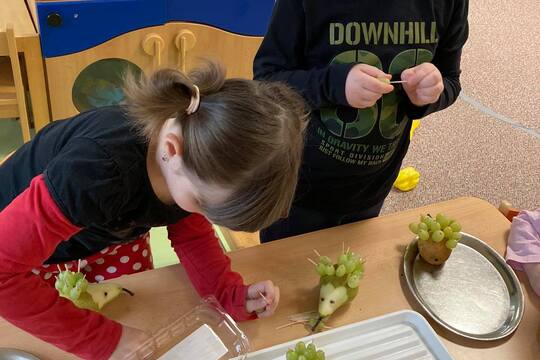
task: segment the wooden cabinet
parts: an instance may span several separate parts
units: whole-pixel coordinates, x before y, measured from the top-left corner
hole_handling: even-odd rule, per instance
[[[262,40],[261,37],[237,35],[220,29],[209,26],[197,24],[179,22],[164,25],[172,41],[172,49],[168,53],[168,63],[170,67],[174,67],[185,71],[197,66],[198,61],[202,58],[208,58],[220,61],[226,68],[228,77],[252,78],[252,68],[253,60]]]
[[[167,67],[188,71],[202,59],[207,58],[220,61],[226,68],[228,77],[236,77],[251,78],[253,59],[262,40],[261,37],[239,35],[206,25],[178,22],[174,22],[159,26],[146,28],[129,32],[86,50],[66,55],[48,58],[45,60],[49,87],[52,116],[54,120],[65,118],[99,104],[104,105],[118,101],[122,72],[128,69],[148,73],[158,68]]]

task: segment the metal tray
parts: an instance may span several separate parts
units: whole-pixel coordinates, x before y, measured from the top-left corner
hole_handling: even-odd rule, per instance
[[[419,257],[416,238],[407,248],[404,256],[403,269],[407,284],[414,297],[426,312],[439,324],[450,331],[467,338],[485,341],[501,339],[511,334],[518,326],[522,318],[524,310],[523,294],[517,277],[501,256],[484,242],[466,233],[462,233],[463,237],[445,264],[438,266],[429,265]]]
[[[38,358],[26,352],[21,351],[21,350],[5,348],[0,348],[0,360],[39,360]]]

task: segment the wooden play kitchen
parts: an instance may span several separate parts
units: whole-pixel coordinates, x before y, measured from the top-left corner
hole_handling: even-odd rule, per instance
[[[250,340],[252,351],[257,350],[306,336],[308,332],[301,326],[280,327],[288,322],[289,316],[317,309],[318,279],[311,264],[305,259],[313,256],[313,249],[334,258],[341,252],[343,243],[353,251],[367,259],[365,277],[360,283],[358,296],[349,306],[336,313],[328,324],[334,328],[402,310],[413,309],[424,315],[438,334],[443,344],[454,359],[462,360],[485,359],[508,359],[531,360],[540,358],[540,345],[536,337],[540,322],[540,303],[522,274],[517,274],[523,290],[524,314],[520,325],[512,335],[496,341],[481,341],[464,338],[446,330],[435,322],[419,307],[407,288],[403,271],[403,257],[406,247],[413,239],[407,228],[408,224],[418,219],[419,214],[442,212],[459,220],[464,230],[485,242],[500,255],[504,255],[510,222],[494,207],[485,201],[474,198],[460,198],[392,214],[369,220],[312,233],[230,253],[233,268],[243,274],[247,283],[263,279],[271,279],[280,286],[282,296],[277,313],[272,318],[238,324]],[[181,266],[177,265],[121,278],[115,281],[134,291],[135,295],[110,304],[104,314],[127,325],[154,332],[186,313],[187,309],[198,304],[199,298],[192,288]],[[5,322],[0,322],[0,333],[1,345],[27,351],[36,355],[41,359],[69,359],[73,357],[29,335]]]
[[[17,107],[17,98],[24,97],[24,90],[16,88],[12,80],[20,77],[22,73],[12,74],[11,66],[1,66],[9,56],[9,48],[6,33],[7,24],[12,24],[17,49],[26,73],[30,103],[29,107],[33,114],[36,131],[40,129],[50,121],[49,108],[48,104],[44,69],[39,37],[34,16],[28,9],[26,0],[2,0],[0,7],[0,114],[4,117],[12,117],[19,116],[19,111],[14,111]],[[28,6],[33,6],[33,0],[28,0]],[[25,141],[30,137],[25,133]]]
[[[121,89],[122,75],[128,70],[135,73],[148,72],[163,67],[171,67],[186,71],[195,66],[200,58],[216,58],[225,65],[229,77],[251,77],[253,59],[265,32],[275,0],[244,1],[240,0],[228,1],[226,5],[216,0],[181,1],[153,0],[123,1],[113,0],[109,1],[95,0],[76,1],[36,0],[36,10],[42,45],[48,84],[52,120],[69,117],[90,108],[118,103],[124,98]]]

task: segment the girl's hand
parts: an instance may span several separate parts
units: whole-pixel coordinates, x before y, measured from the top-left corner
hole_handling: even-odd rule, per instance
[[[356,64],[350,71],[346,80],[345,91],[347,100],[350,106],[356,108],[367,108],[373,106],[382,95],[392,92],[394,88],[393,86],[381,80],[382,79],[390,79],[391,75],[385,74],[384,72],[373,66],[365,64]]]
[[[248,287],[246,303],[246,309],[248,313],[256,312],[259,318],[269,317],[274,313],[279,303],[280,295],[279,287],[275,286],[271,281],[267,280],[267,281],[260,282],[253,284]]]
[[[122,328],[122,334],[119,342],[116,349],[113,353],[110,358],[112,360],[122,360],[131,354],[147,341],[150,341],[150,336],[146,333],[138,329],[132,328],[124,325]]]
[[[444,88],[441,72],[432,63],[423,63],[414,67],[404,70],[401,75],[401,80],[406,81],[402,85],[410,100],[415,106],[422,106],[434,103],[438,100]]]

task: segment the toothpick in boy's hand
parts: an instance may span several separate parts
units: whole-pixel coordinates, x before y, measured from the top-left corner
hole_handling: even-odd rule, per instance
[[[423,63],[414,67],[404,70],[401,75],[401,80],[406,81],[402,86],[412,103],[417,106],[422,106],[434,103],[438,100],[444,88],[444,86],[441,73],[436,66],[430,63]]]

